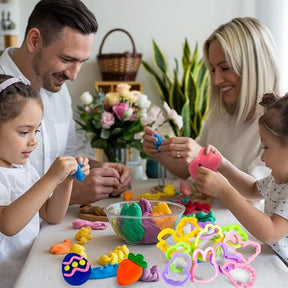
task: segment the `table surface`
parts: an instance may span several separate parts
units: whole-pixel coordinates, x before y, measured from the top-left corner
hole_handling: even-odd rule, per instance
[[[70,207],[68,212],[61,224],[55,225],[49,225],[43,222],[40,233],[33,246],[26,262],[15,284],[15,288],[54,287],[72,287],[62,278],[61,266],[64,255],[55,255],[50,253],[49,249],[52,245],[63,242],[64,239],[71,239],[73,244],[78,242],[74,238],[78,230],[72,227],[72,221],[76,219],[79,207],[75,205]],[[261,254],[257,256],[250,265],[256,270],[257,278],[254,287],[280,287],[287,287],[288,279],[288,268],[279,258],[268,245],[261,245]],[[97,262],[100,256],[108,253],[117,247],[125,244],[122,240],[117,237],[110,225],[106,230],[93,230],[93,237],[85,246],[87,255],[92,267],[100,266]],[[163,253],[154,245],[127,245],[130,252],[137,254],[142,253],[149,269],[154,265],[158,265],[162,273],[167,261]],[[239,223],[229,211],[221,205],[220,201],[214,200],[212,208],[216,216],[216,224],[221,226],[235,223]],[[234,287],[226,275],[219,274],[217,278],[212,282],[206,284],[189,281],[181,287],[215,287],[213,288]],[[119,287],[116,277],[105,279],[89,280],[81,286],[83,287],[100,287],[104,288]],[[132,191],[136,193],[148,193],[153,186],[157,184],[155,180],[139,180],[132,182]],[[137,282],[131,285],[134,287],[145,287],[147,288],[168,286],[161,276],[159,282]],[[121,198],[109,198],[96,203],[99,206],[105,206],[113,202],[121,201]],[[256,241],[254,237],[248,234],[250,240]]]

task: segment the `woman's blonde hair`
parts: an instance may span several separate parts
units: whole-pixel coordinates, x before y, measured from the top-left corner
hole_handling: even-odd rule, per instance
[[[222,48],[229,68],[241,77],[241,88],[235,112],[239,123],[244,123],[254,119],[258,113],[259,108],[258,104],[264,93],[271,91],[279,94],[279,71],[277,55],[275,44],[271,34],[267,27],[257,19],[249,17],[235,18],[229,22],[222,25],[211,34],[204,44],[204,58],[209,68],[209,48],[212,41],[217,40]],[[221,93],[220,88],[213,85],[213,81],[211,81],[210,94],[210,114],[221,116],[221,112],[225,107]]]

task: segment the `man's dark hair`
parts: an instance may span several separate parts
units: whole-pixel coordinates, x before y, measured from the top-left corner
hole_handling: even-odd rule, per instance
[[[25,38],[27,35],[29,30],[33,28],[38,28],[43,36],[44,45],[48,45],[58,34],[66,26],[75,29],[79,31],[83,34],[87,34],[96,33],[98,28],[98,24],[94,14],[79,0],[42,0],[37,3],[32,12],[29,18],[25,33]]]

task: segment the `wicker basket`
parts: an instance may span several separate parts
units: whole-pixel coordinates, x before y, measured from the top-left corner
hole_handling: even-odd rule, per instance
[[[100,46],[99,53],[97,57],[99,67],[102,77],[103,81],[134,81],[136,77],[141,61],[142,54],[136,53],[135,44],[131,35],[124,29],[116,28],[108,32],[104,37]],[[130,39],[132,43],[133,49],[132,53],[127,52],[123,53],[102,54],[102,49],[105,41],[108,36],[115,31],[120,31],[126,33]]]

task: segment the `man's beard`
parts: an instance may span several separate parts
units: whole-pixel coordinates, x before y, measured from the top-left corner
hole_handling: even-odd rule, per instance
[[[42,56],[42,50],[40,50],[33,60],[32,63],[32,68],[36,76],[37,81],[40,82],[40,86],[48,91],[53,92],[53,93],[58,92],[61,88],[62,85],[53,85],[52,78],[54,76],[47,74],[41,74],[41,67],[40,63],[44,62],[42,60],[41,62]],[[68,81],[68,77],[66,77],[64,73],[60,72],[55,74],[56,79],[59,78],[61,78],[66,81],[67,79]]]

